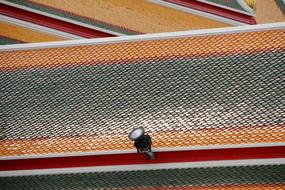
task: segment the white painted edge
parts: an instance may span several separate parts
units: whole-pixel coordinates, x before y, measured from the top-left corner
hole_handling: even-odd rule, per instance
[[[147,34],[126,36],[116,37],[103,38],[89,39],[73,40],[69,40],[54,42],[30,43],[23,44],[5,45],[0,46],[0,51],[14,51],[31,49],[54,48],[66,47],[79,46],[90,45],[109,44],[127,42],[132,42],[153,40],[172,39],[182,38],[203,36],[218,35],[232,34],[239,33],[253,32],[273,30],[285,30],[285,22],[280,22],[278,23],[271,23],[255,25],[249,25],[236,27],[216,28],[210,29],[196,30],[173,32],[163,33]]]
[[[18,8],[25,10],[42,15],[53,18],[55,18],[55,19],[67,22],[81,26],[92,29],[107,33],[112,34],[118,36],[123,36],[126,35],[118,32],[113,31],[98,27],[88,24],[84,23],[71,19],[70,19],[63,17],[55,15],[41,11],[27,7],[21,5],[15,4],[17,3],[8,2],[4,0],[0,0],[0,3],[4,3],[3,4]]]
[[[282,0],[284,4],[285,6],[285,0]]]
[[[64,32],[50,28],[42,26],[28,22],[21,20],[9,17],[4,15],[0,15],[0,20],[4,22],[19,26],[31,29],[32,30],[48,34],[55,36],[62,37],[66,39],[84,39],[84,38],[79,36]]]
[[[209,4],[214,6],[219,7],[230,10],[236,12],[251,16],[255,17],[253,16],[255,16],[255,12],[251,9],[251,11],[247,12],[245,12],[248,10],[246,9],[245,9],[246,11],[245,11],[240,10],[229,7],[222,5],[211,2],[204,0],[195,0],[201,2],[202,2],[206,4]],[[241,0],[243,1],[245,0]]]
[[[214,20],[229,24],[236,26],[247,25],[249,25],[248,24],[236,21],[220,16],[215,15],[210,13],[208,13],[201,11],[193,9],[179,5],[167,2],[163,0],[147,0],[153,3],[168,7],[181,11],[192,14],[200,16],[207,18],[211,20]]]
[[[254,14],[255,12],[252,8],[248,6],[244,0],[237,0],[237,1],[242,8],[251,13]]]
[[[79,156],[89,156],[102,155],[119,154],[123,154],[136,153],[136,149],[130,149],[128,150],[112,150],[108,151],[78,152],[63,153],[43,154],[24,155],[14,156],[2,156],[1,155],[0,160],[12,160],[25,159],[46,158],[68,157]],[[156,148],[151,149],[155,152],[163,152],[178,151],[182,151],[203,150],[223,149],[230,148],[251,148],[264,147],[268,147],[285,146],[285,142],[283,143],[263,143],[241,144],[230,144],[220,145],[200,146],[178,147]]]
[[[128,171],[156,170],[167,169],[197,168],[218,167],[244,166],[267,165],[285,164],[285,158],[278,158],[276,159],[254,159],[234,160],[214,161],[192,162],[171,163],[151,164],[142,164],[124,165],[108,166],[86,167],[61,168],[59,169],[45,169],[25,170],[0,171],[0,177],[22,176],[39,175],[65,174],[76,173],[100,172]]]

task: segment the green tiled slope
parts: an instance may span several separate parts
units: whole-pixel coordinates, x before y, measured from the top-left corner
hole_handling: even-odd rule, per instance
[[[220,5],[235,9],[242,11],[248,12],[247,11],[243,9],[240,5],[237,0],[206,0],[206,1]]]
[[[285,14],[285,2],[282,0],[276,0],[277,3],[280,9],[282,10],[283,14]]]
[[[0,85],[2,105],[0,109],[2,120],[0,124],[4,132],[3,139],[22,139],[64,136],[96,135],[118,133],[126,133],[135,126],[140,126],[147,122],[151,130],[174,130],[202,128],[220,128],[234,126],[284,125],[285,108],[283,102],[283,96],[285,92],[285,86],[282,81],[285,70],[283,62],[285,58],[284,52],[273,51],[246,55],[220,56],[193,58],[183,58],[161,61],[147,60],[135,62],[72,67],[31,69],[12,71],[0,71]],[[186,121],[187,125],[181,125],[180,120]]]
[[[1,36],[0,37],[0,45],[4,45],[15,44],[21,43],[22,42],[12,39]]]
[[[14,177],[0,177],[0,186],[2,190],[14,189],[13,190],[23,189],[27,190],[32,189],[44,190],[49,189],[79,189],[83,190],[92,189],[98,189],[128,187],[165,187],[169,186],[173,187],[178,186],[209,185],[221,185],[244,184],[285,184],[285,165],[267,165],[263,166],[254,166],[232,167],[195,168],[189,169],[178,169],[139,171],[117,172],[91,173],[66,174],[54,175],[43,175]]]

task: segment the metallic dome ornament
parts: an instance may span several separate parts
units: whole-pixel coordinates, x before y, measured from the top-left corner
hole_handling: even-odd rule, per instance
[[[138,127],[140,128],[135,128],[130,132],[128,136],[131,141],[134,141],[138,139],[144,135],[145,131],[146,130],[142,127]]]
[[[137,151],[137,153],[143,153],[145,157],[149,160],[154,160],[156,159],[154,154],[151,150],[152,141],[150,136],[147,134],[145,134],[145,129],[142,127],[138,127],[140,128],[135,128],[130,132],[128,136],[131,141],[134,141],[134,146],[136,147]]]

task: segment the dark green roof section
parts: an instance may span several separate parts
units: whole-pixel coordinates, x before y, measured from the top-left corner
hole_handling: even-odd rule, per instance
[[[281,10],[282,10],[283,14],[285,14],[285,1],[283,0],[276,0],[278,5]]]
[[[13,39],[2,36],[0,36],[0,45],[4,45],[15,44],[24,43],[17,40]]]
[[[241,11],[247,12],[249,12],[244,9],[242,7],[238,2],[237,0],[206,0],[206,1],[220,5],[234,9]]]
[[[96,20],[81,16],[70,13],[57,9],[39,4],[35,3],[25,0],[6,0],[6,1],[14,3],[20,5],[30,8],[48,13],[54,15],[69,19],[94,26],[100,28],[127,35],[135,35],[140,33],[133,31],[117,26],[102,22]]]
[[[132,187],[164,187],[212,185],[227,185],[250,184],[276,184],[285,183],[285,165],[261,165],[257,166],[227,167],[198,168],[176,169],[151,170],[139,171],[124,171],[116,172],[88,173],[66,174],[44,175],[9,177],[0,177],[0,186],[2,190],[6,190],[11,189],[15,190],[26,189],[36,189],[40,190],[53,189],[94,189]]]
[[[93,64],[87,66],[52,68],[42,68],[0,72],[0,83],[3,103],[0,110],[3,114],[2,120],[6,122],[5,127],[6,139],[24,139],[62,136],[93,135],[120,132],[125,133],[135,126],[143,125],[141,118],[146,118],[157,129],[164,129],[166,125],[154,121],[168,118],[167,124],[170,129],[178,130],[181,126],[176,118],[180,118],[192,124],[186,126],[190,129],[207,127],[218,128],[233,126],[280,125],[284,124],[283,117],[285,113],[284,104],[280,104],[283,100],[285,86],[281,83],[284,73],[285,65],[281,63],[285,58],[284,52],[276,50],[242,55],[217,56],[193,58],[183,58],[164,60],[150,60],[132,61],[113,64]],[[207,115],[206,119],[200,122],[200,113]],[[46,126],[41,130],[32,130],[39,126]],[[226,113],[234,113],[227,116],[222,116]]]

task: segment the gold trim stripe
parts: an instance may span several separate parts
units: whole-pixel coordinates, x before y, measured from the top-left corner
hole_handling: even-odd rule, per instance
[[[165,187],[143,188],[139,188],[142,190],[284,190],[285,188],[285,184],[240,184],[236,185],[218,185],[200,186],[184,186],[178,187],[180,186],[170,187]],[[120,188],[116,190],[130,190],[134,188],[132,188]]]
[[[280,125],[278,126],[269,126],[249,127],[225,128],[221,129],[217,128],[207,129],[194,129],[190,131],[177,131],[155,132],[149,133],[153,139],[153,148],[166,148],[192,146],[208,146],[212,145],[241,144],[264,143],[277,143],[285,141],[285,125]],[[79,152],[101,151],[118,150],[124,150],[133,149],[132,142],[128,139],[127,134],[114,134],[107,136],[105,135],[97,136],[67,137],[47,138],[37,139],[15,140],[0,140],[0,156],[15,156],[19,155],[42,154],[58,153]]]
[[[6,52],[0,52],[0,59],[1,61],[0,70],[20,69],[38,67],[50,67],[71,66],[75,66],[95,64],[107,64],[137,60],[156,59],[170,59],[178,57],[212,56],[216,55],[245,54],[271,50],[280,50],[285,51],[285,30],[271,30],[273,31],[254,32],[235,34],[209,36],[182,38],[177,39],[157,40],[134,42],[128,42],[112,44],[107,44],[83,46],[43,49]]]

